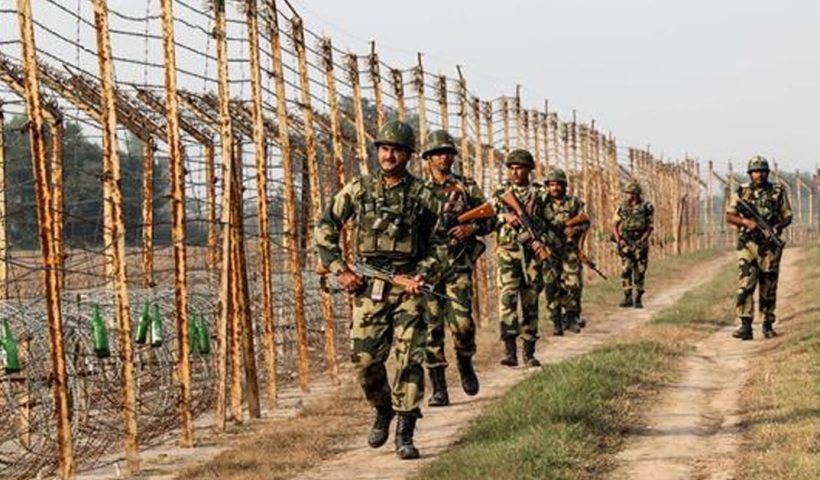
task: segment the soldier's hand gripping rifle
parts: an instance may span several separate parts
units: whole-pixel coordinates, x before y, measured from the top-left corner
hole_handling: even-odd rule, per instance
[[[526,234],[524,241],[528,243],[532,246],[535,241],[541,244],[540,248],[534,249],[535,253],[539,260],[544,261],[548,260],[552,255],[550,249],[540,240],[545,233],[535,225],[527,214],[524,208],[518,199],[512,191],[509,190],[500,197],[501,202],[509,208],[513,210],[519,223],[523,228]]]
[[[406,277],[396,274],[389,270],[381,268],[359,261],[354,262],[353,271],[362,276],[367,278],[376,279],[399,286],[406,287],[408,284]],[[436,291],[433,285],[424,283],[421,287],[421,292],[426,295],[458,303],[468,309],[472,306],[456,298]]]
[[[738,198],[737,206],[753,219],[766,240],[773,243],[773,244],[782,249],[785,245],[785,241],[779,237],[777,232],[757,211],[754,206],[743,200]]]

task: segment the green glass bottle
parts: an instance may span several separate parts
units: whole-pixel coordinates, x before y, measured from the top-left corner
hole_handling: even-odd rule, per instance
[[[138,321],[136,330],[135,339],[136,344],[145,344],[147,337],[148,331],[151,321],[150,310],[148,302],[146,301],[143,306],[142,312]]]
[[[161,346],[163,343],[164,332],[163,325],[163,321],[160,312],[158,304],[154,304],[153,309],[153,317],[151,323],[151,346],[156,347]]]
[[[199,322],[197,330],[198,334],[198,352],[203,355],[207,355],[211,353],[210,344],[210,336],[207,322],[203,317],[199,316],[198,318]]]
[[[105,358],[111,356],[107,329],[100,312],[98,304],[94,304],[93,308],[91,324],[92,330],[92,335],[95,355],[99,358]]]
[[[10,374],[18,372],[21,370],[18,350],[18,344],[11,331],[8,319],[4,319],[2,326],[2,342],[1,346],[4,359],[3,363],[5,372]]]
[[[188,341],[191,354],[199,353],[198,342],[198,322],[196,314],[192,313],[189,317],[188,332]]]

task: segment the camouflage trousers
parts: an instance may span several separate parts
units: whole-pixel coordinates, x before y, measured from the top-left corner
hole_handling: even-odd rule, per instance
[[[779,266],[782,254],[782,249],[764,244],[760,244],[750,241],[739,241],[738,256],[739,275],[738,280],[738,290],[736,300],[736,315],[740,318],[754,319],[754,302],[753,297],[756,288],[759,284],[759,302],[758,309],[765,319],[773,322],[775,318],[776,301],[779,272]]]
[[[564,314],[570,313],[580,315],[581,309],[581,302],[583,286],[582,265],[577,251],[570,251],[560,257],[552,259],[544,265],[544,277],[545,291],[550,318],[554,320]]]
[[[425,347],[427,330],[424,315],[426,301],[423,297],[406,295],[401,287],[386,285],[384,300],[375,301],[370,298],[371,283],[356,295],[353,304],[353,315],[350,333],[352,360],[357,372],[357,378],[369,403],[376,408],[391,404],[395,412],[410,412],[418,408],[424,396],[424,370],[422,365]],[[385,364],[393,343],[395,343],[395,371],[392,387],[389,383]]]
[[[438,285],[437,290],[449,296],[457,298],[470,307],[461,304],[438,298],[427,298],[427,341],[425,363],[428,368],[447,366],[445,355],[445,323],[451,332],[456,354],[460,356],[472,357],[476,352],[475,335],[475,326],[472,309],[472,272],[468,270],[454,272]]]
[[[497,282],[500,294],[499,301],[500,332],[502,339],[521,336],[524,341],[535,341],[538,337],[538,296],[543,286],[542,281],[542,275],[537,260],[530,258],[522,250],[512,251],[498,248],[498,269]]]
[[[622,286],[625,291],[630,291],[634,288],[637,292],[644,292],[645,276],[647,270],[649,249],[648,246],[640,247],[627,247],[618,247],[618,255],[620,256],[622,269],[621,274]]]

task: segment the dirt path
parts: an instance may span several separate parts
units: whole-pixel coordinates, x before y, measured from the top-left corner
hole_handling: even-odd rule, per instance
[[[418,473],[423,466],[445,451],[459,439],[463,430],[480,414],[483,409],[498,399],[515,385],[536,371],[535,369],[494,367],[491,371],[480,371],[481,393],[475,398],[467,398],[457,386],[457,380],[453,380],[450,390],[452,406],[442,409],[424,408],[424,418],[419,421],[415,441],[423,455],[421,461],[403,462],[397,459],[392,448],[392,440],[384,447],[374,450],[366,446],[366,432],[350,441],[351,447],[317,467],[297,476],[301,479],[332,480],[365,479],[402,479],[411,477]],[[685,292],[705,283],[729,263],[731,254],[694,267],[680,282],[668,286],[646,298],[647,307],[643,310],[610,308],[596,312],[585,313],[589,320],[589,325],[581,335],[568,335],[556,340],[549,336],[547,342],[539,342],[537,357],[544,363],[556,363],[590,352],[612,338],[647,322],[654,315],[677,301]]]
[[[742,342],[731,337],[732,327],[722,329],[697,344],[694,352],[684,358],[681,369],[685,376],[679,381],[663,387],[655,406],[647,416],[648,426],[638,433],[617,457],[621,464],[610,478],[619,479],[651,478],[655,480],[674,479],[729,479],[734,477],[733,455],[740,443],[740,395],[747,378],[748,368],[753,358],[764,350],[772,342],[763,342],[759,323],[755,323],[755,341]],[[797,306],[792,303],[799,284],[798,262],[804,253],[796,248],[785,251],[779,287],[778,312],[780,318],[787,319]],[[789,320],[777,324],[778,331],[789,332]]]

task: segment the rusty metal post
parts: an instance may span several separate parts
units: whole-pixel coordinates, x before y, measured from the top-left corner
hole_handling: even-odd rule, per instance
[[[64,267],[65,263],[64,248],[64,185],[63,162],[63,146],[64,128],[62,116],[49,114],[52,119],[50,123],[51,139],[51,176],[53,193],[52,202],[52,209],[54,217],[54,233],[55,253],[57,257],[58,280],[61,290],[65,288],[65,272]]]
[[[496,190],[495,181],[496,161],[494,139],[494,128],[492,104],[491,102],[485,102],[483,110],[483,114],[486,124],[486,141],[490,149],[488,159],[488,164],[487,169],[489,182],[489,189],[491,194]]]
[[[449,131],[449,110],[447,94],[447,77],[443,75],[439,75],[437,80],[438,82],[437,89],[441,120],[442,129]]]
[[[381,86],[381,80],[379,68],[379,59],[376,50],[375,41],[371,41],[371,52],[368,58],[370,74],[374,92],[374,99],[376,110],[376,126],[380,129],[385,122],[385,110]]]
[[[463,75],[460,66],[456,66],[459,76],[458,92],[459,98],[459,115],[461,135],[460,142],[459,162],[460,162],[459,168],[461,175],[470,176],[469,153],[469,140],[467,87],[466,80]]]
[[[7,239],[6,194],[6,184],[5,173],[6,169],[5,148],[6,137],[5,136],[5,121],[3,103],[0,99],[0,299],[8,299],[8,277],[7,262],[8,258]]]
[[[503,128],[503,142],[504,154],[505,156],[509,154],[511,150],[510,139],[510,132],[509,109],[508,101],[507,97],[502,97],[501,102],[501,108]]]
[[[404,121],[406,117],[406,106],[404,94],[404,84],[401,70],[397,69],[391,69],[391,73],[394,92],[397,100],[398,114],[399,120]]]
[[[516,85],[516,93],[513,102],[513,112],[516,129],[516,148],[525,148],[523,141],[522,111],[521,108],[521,85]]]
[[[475,96],[472,101],[472,106],[473,120],[475,132],[475,156],[474,167],[475,179],[481,191],[484,192],[484,187],[485,167],[483,159],[483,155],[481,125],[481,111],[480,100]],[[489,311],[488,294],[489,288],[488,281],[486,256],[482,255],[478,261],[476,275],[477,279],[478,301],[474,303],[479,306],[477,314],[477,325],[481,326],[488,317]],[[492,155],[492,145],[490,148],[490,155]]]
[[[225,0],[215,0],[213,4],[214,16],[214,32],[217,54],[218,88],[219,96],[220,156],[223,166],[223,188],[221,206],[221,219],[222,233],[221,244],[219,300],[217,327],[217,383],[215,427],[219,431],[224,431],[226,423],[227,371],[228,337],[228,327],[234,305],[231,300],[231,291],[233,263],[231,259],[233,247],[232,228],[232,216],[233,190],[230,186],[233,178],[233,139],[232,122],[229,109],[230,92],[228,76],[225,7]],[[286,180],[292,176],[288,175]]]
[[[127,287],[125,240],[125,229],[123,211],[123,200],[120,186],[121,178],[117,136],[117,124],[111,47],[109,37],[107,5],[105,0],[94,0],[94,9],[99,67],[103,141],[103,161],[104,165],[103,180],[108,186],[105,203],[110,205],[107,221],[113,243],[112,254],[114,278],[116,313],[121,363],[125,447],[128,470],[135,474],[139,469],[136,406],[135,374],[131,340],[131,329],[130,308]]]
[[[284,231],[283,246],[288,253],[288,269],[291,273],[291,280],[293,284],[295,307],[295,319],[299,356],[299,379],[300,387],[303,392],[309,391],[309,371],[306,329],[306,321],[301,259],[298,248],[296,208],[296,197],[293,179],[294,175],[288,125],[289,123],[285,92],[285,81],[283,73],[276,4],[274,0],[266,0],[269,22],[269,36],[271,40],[271,50],[273,57],[273,72],[275,83],[277,102],[277,114],[279,126],[279,141],[282,155],[285,199]],[[361,99],[360,94],[353,99],[357,106],[357,112],[361,110]],[[366,168],[366,149],[364,149],[364,157],[363,168]],[[361,139],[364,140],[364,131],[360,130]],[[356,70],[356,77],[358,82],[358,70]]]
[[[307,160],[309,170],[311,200],[310,204],[314,226],[318,225],[322,217],[322,208],[318,161],[316,157],[316,143],[313,122],[313,113],[311,104],[310,83],[307,62],[302,21],[297,15],[292,22],[293,38],[298,61],[303,111],[304,132]],[[335,328],[332,296],[326,292],[322,293],[322,310],[325,327],[325,351],[328,368],[331,377],[335,382],[338,377],[338,371],[336,355]],[[372,44],[372,50],[370,59],[373,84],[377,92],[377,99],[378,125],[382,125],[384,121],[383,105],[381,101],[380,79],[378,69],[378,59],[375,52],[375,44]],[[299,351],[300,359],[300,365],[309,365],[307,346],[305,342],[304,350],[300,347]],[[309,242],[310,248],[314,249],[314,242]],[[306,336],[306,332],[301,332],[298,337]]]
[[[177,373],[179,384],[180,433],[182,446],[193,447],[193,428],[191,410],[190,346],[186,340],[188,336],[188,311],[186,278],[187,268],[185,237],[185,188],[184,181],[185,171],[179,126],[179,108],[177,96],[177,85],[173,5],[173,0],[161,0],[164,58],[165,56],[165,101],[167,140],[170,156],[172,216],[172,236],[174,255],[176,326],[178,345]],[[153,145],[146,144],[144,152],[144,175],[152,177],[153,163]],[[152,179],[144,182],[143,195],[149,194],[148,204],[152,202],[153,190]],[[213,147],[206,146],[206,152],[210,150],[210,162],[213,163]],[[145,222],[145,228],[151,227],[152,217]],[[153,285],[153,265],[151,265],[151,274],[148,278]],[[143,238],[150,242],[150,233]],[[206,187],[209,191],[214,186],[210,184]]]
[[[242,357],[244,344],[242,336],[244,308],[241,285],[242,279],[240,242],[242,221],[242,189],[240,185],[242,148],[241,140],[235,135],[231,156],[231,177],[227,177],[227,167],[225,180],[223,184],[225,192],[230,191],[231,224],[222,233],[231,236],[231,250],[222,254],[229,257],[231,263],[229,293],[230,297],[229,342],[230,357],[229,362],[231,371],[230,382],[230,402],[231,418],[237,423],[241,423],[243,418],[242,401]]]
[[[246,21],[248,28],[249,55],[252,87],[253,117],[253,135],[257,189],[257,203],[259,238],[259,271],[261,287],[262,316],[261,320],[263,332],[262,340],[265,369],[267,378],[270,379],[276,376],[276,357],[274,338],[274,325],[272,297],[272,273],[269,222],[268,203],[267,150],[261,93],[262,89],[259,45],[258,0],[247,0],[246,5]],[[276,408],[276,382],[269,380],[266,384],[266,394],[269,410]]]
[[[540,178],[542,172],[542,168],[541,145],[539,135],[540,127],[539,129],[540,123],[539,112],[536,110],[532,110],[530,114],[530,122],[532,126],[533,134],[533,141],[535,165],[534,173],[536,178]]]
[[[215,149],[213,143],[204,144],[206,187],[206,212],[208,225],[207,238],[207,264],[210,269],[215,269],[219,261],[219,257],[218,234],[217,229],[218,225],[216,205],[216,185],[217,181],[215,173]]]
[[[422,60],[422,53],[417,53],[417,65],[414,71],[414,83],[418,96],[418,110],[419,132],[419,138],[417,143],[422,147],[422,151],[424,147],[427,139],[427,130],[428,128],[427,119],[424,74],[424,70]]]
[[[549,115],[548,121],[552,132],[552,139],[553,155],[552,155],[555,169],[556,168],[560,167],[560,139],[559,122],[558,118],[557,113],[553,113]]]
[[[548,172],[551,167],[551,162],[549,148],[549,140],[550,134],[549,127],[548,114],[545,109],[545,112],[540,116],[541,120],[541,126],[543,138],[543,146],[544,168],[544,173]]]
[[[42,102],[39,89],[39,80],[31,5],[29,0],[17,0],[17,7],[21,44],[21,53],[24,72],[25,98],[29,119],[28,125],[33,173],[35,180],[35,190],[37,202],[37,212],[44,276],[50,351],[51,375],[50,380],[53,391],[57,429],[58,468],[57,473],[61,480],[74,478],[75,474],[67,386],[68,381],[65,362],[64,341],[62,326],[59,277],[57,267],[59,261],[53,240],[54,219],[50,207],[52,203],[51,192],[48,186],[48,171],[43,124]]]
[[[153,288],[155,284],[154,277],[153,254],[153,174],[155,145],[153,141],[151,142],[144,142],[142,145],[143,160],[142,195],[142,221],[143,225],[142,240],[142,256],[144,284],[145,288]]]
[[[346,62],[348,77],[352,88],[354,109],[355,123],[357,135],[357,154],[359,161],[360,172],[363,174],[369,174],[370,170],[367,156],[366,139],[366,134],[359,73],[358,66],[358,57],[354,54],[348,54],[346,57]]]

